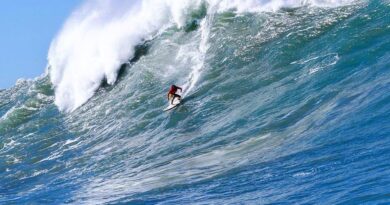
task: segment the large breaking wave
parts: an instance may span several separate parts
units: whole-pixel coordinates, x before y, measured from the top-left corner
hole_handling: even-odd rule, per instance
[[[151,39],[168,28],[174,26],[181,28],[194,21],[192,14],[202,6],[206,6],[206,16],[204,20],[218,12],[223,12],[232,9],[239,13],[246,12],[275,11],[281,8],[289,8],[308,5],[319,6],[337,6],[351,2],[344,0],[279,0],[275,1],[265,0],[247,0],[243,1],[215,0],[186,0],[182,1],[168,0],[146,0],[140,1],[128,0],[120,1],[101,0],[97,1],[88,1],[69,18],[61,32],[51,45],[48,57],[51,80],[56,89],[56,103],[62,111],[72,111],[87,101],[105,80],[110,86],[116,82],[118,72],[122,65],[134,57],[135,47],[143,42]],[[204,35],[203,44],[207,41],[208,36]],[[161,73],[167,68],[160,68]],[[207,25],[206,21],[200,25]]]
[[[74,12],[52,44],[49,55],[49,74],[33,80],[21,80],[12,88],[0,91],[0,204],[263,204],[377,204],[389,202],[390,146],[390,7],[388,1],[233,1],[113,1],[88,1]],[[183,104],[170,112],[162,112],[167,104],[166,96],[167,88],[173,83],[185,87]]]

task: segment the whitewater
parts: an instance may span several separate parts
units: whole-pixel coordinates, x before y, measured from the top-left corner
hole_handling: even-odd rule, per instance
[[[48,52],[48,65],[44,74],[36,79],[20,80],[11,88],[0,90],[0,204],[383,204],[390,203],[390,113],[390,1],[304,0],[181,0],[87,0],[72,13],[54,39]],[[171,84],[183,86],[183,104],[168,113],[162,111],[167,105],[166,94]]]

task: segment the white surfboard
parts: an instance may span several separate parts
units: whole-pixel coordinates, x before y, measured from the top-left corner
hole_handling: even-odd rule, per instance
[[[178,105],[179,105],[181,101],[177,98],[175,98],[172,105],[171,102],[168,107],[167,107],[162,111],[167,111],[173,109],[174,108]]]

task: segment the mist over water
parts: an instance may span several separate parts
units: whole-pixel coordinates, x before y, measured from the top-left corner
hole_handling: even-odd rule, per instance
[[[53,42],[48,55],[49,74],[34,80],[20,81],[10,89],[0,91],[0,204],[238,204],[306,204],[368,204],[389,203],[390,138],[389,115],[390,103],[390,7],[386,1],[271,1],[255,0],[233,1],[216,0],[202,1],[147,0],[141,1],[116,1],[101,0],[86,2],[72,14]],[[167,106],[166,93],[171,83],[184,87],[184,100],[180,106],[169,112],[161,111]]]

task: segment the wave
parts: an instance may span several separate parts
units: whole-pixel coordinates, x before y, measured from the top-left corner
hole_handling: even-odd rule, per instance
[[[388,178],[390,168],[389,157],[390,69],[390,8],[386,2],[378,1],[332,8],[319,7],[297,2],[298,8],[283,6],[276,10],[270,6],[264,11],[267,1],[241,1],[240,7],[235,8],[223,1],[187,1],[195,6],[183,9],[180,26],[169,16],[166,24],[132,46],[133,51],[120,67],[111,70],[117,74],[112,86],[105,82],[108,78],[101,67],[88,69],[91,75],[73,79],[69,67],[51,67],[49,72],[62,71],[57,80],[70,95],[64,97],[62,113],[54,102],[61,92],[59,84],[52,88],[53,74],[34,80],[21,80],[12,88],[0,91],[0,193],[0,204],[46,203],[97,204],[177,204],[303,203],[350,204],[387,202]],[[135,6],[129,2],[88,1],[72,15],[89,16],[92,7],[106,7],[104,21],[123,23],[129,8],[142,8],[142,2]],[[162,111],[166,105],[164,90],[171,82],[186,87],[183,104],[168,113]],[[77,94],[82,96],[87,92],[77,85],[77,80],[97,82],[98,88],[91,89],[92,97],[76,109],[73,101]],[[86,31],[93,25],[90,21],[83,31],[95,38],[90,41],[79,41],[81,48],[91,46],[88,50],[94,51],[98,34],[110,35],[108,31],[101,31],[95,21],[95,33]],[[63,50],[63,66],[73,61],[71,50]],[[83,23],[74,18],[74,30]],[[102,79],[89,78],[100,71]],[[76,49],[76,45],[68,44],[69,48]],[[115,11],[119,14],[112,16],[108,14]],[[60,32],[56,43],[61,43]]]
[[[112,85],[117,81],[118,73],[122,65],[134,57],[136,46],[161,34],[168,28],[175,27],[182,29],[195,21],[199,20],[202,32],[200,44],[198,48],[198,63],[192,67],[193,72],[187,77],[188,81],[184,83],[187,88],[186,93],[190,92],[199,77],[202,66],[202,59],[205,54],[207,46],[208,21],[214,14],[233,10],[237,13],[270,11],[276,11],[280,8],[306,6],[336,6],[348,4],[353,1],[339,0],[280,0],[276,1],[262,0],[229,1],[225,0],[187,0],[183,1],[165,0],[140,0],[136,1],[128,0],[120,1],[101,0],[97,1],[87,1],[71,15],[58,35],[51,44],[48,55],[49,72],[51,81],[55,88],[55,102],[61,111],[71,112],[91,98],[103,82]],[[207,10],[205,16],[200,15],[203,19],[193,19],[198,16],[193,14],[203,7]],[[169,68],[160,68],[161,73]]]

